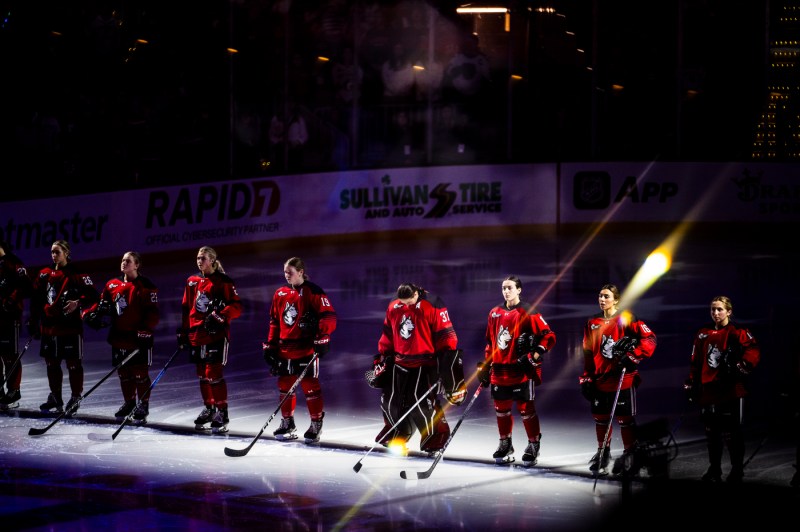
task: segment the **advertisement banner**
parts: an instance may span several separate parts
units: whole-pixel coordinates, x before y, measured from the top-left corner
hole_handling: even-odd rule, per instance
[[[800,164],[728,163],[627,163],[612,163],[563,164],[561,168],[561,223],[630,222],[719,222],[732,221],[758,223],[795,222],[800,220]]]
[[[299,237],[401,230],[420,230],[529,224],[553,224],[556,219],[555,167],[551,165],[503,165],[396,169],[270,177],[79,196],[3,203],[0,218],[0,237],[21,253],[31,250],[48,249],[53,241],[64,238],[80,250],[81,259],[116,258],[128,249],[148,254],[212,245],[216,246]]]

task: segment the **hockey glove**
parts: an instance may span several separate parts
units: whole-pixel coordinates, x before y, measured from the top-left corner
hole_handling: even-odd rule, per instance
[[[394,363],[394,357],[390,354],[387,355],[377,354],[373,361],[373,369],[369,370],[365,373],[365,378],[370,387],[377,389],[380,389],[387,385],[391,381],[392,367]]]
[[[270,367],[270,373],[274,376],[278,374],[279,356],[279,349],[276,345],[267,343],[268,342],[262,342],[262,349],[264,360]]]
[[[529,353],[523,355],[518,358],[516,362],[521,365],[523,372],[530,377],[529,373],[530,374],[539,363],[535,362],[533,358],[533,354]]]
[[[697,386],[695,386],[693,379],[689,378],[690,379],[686,379],[683,386],[686,398],[688,403],[693,403],[699,399],[699,390]]]
[[[225,316],[220,314],[213,310],[204,320],[204,327],[209,334],[216,334],[222,332],[225,328],[226,320]]]
[[[745,376],[749,375],[753,369],[753,365],[749,362],[743,359],[738,361],[736,365],[736,369],[737,369],[740,375]]]
[[[586,399],[590,402],[594,401],[596,393],[596,389],[594,381],[592,375],[585,374],[579,377],[579,381],[581,388],[581,392],[585,399]]]
[[[141,330],[137,332],[137,345],[141,351],[146,351],[152,348],[154,343],[153,338],[153,332]]]
[[[86,314],[84,318],[87,325],[94,330],[98,330],[111,326],[111,303],[104,299],[99,302],[95,308]]]
[[[727,370],[735,374],[738,373],[738,365],[741,360],[742,362],[743,348],[738,342],[732,340],[730,346],[729,344],[722,354],[722,362]]]
[[[626,369],[635,369],[639,361],[635,356],[633,352],[637,344],[637,339],[628,336],[624,336],[612,345],[612,355],[618,365],[624,365]]]
[[[628,353],[627,356],[623,357],[621,364],[629,373],[633,371],[638,370],[638,365],[641,360],[633,355],[633,353]]]
[[[462,385],[459,389],[452,393],[445,393],[445,398],[451,405],[458,406],[462,404],[466,398],[466,387]]]
[[[300,318],[297,323],[297,324],[301,331],[301,336],[304,338],[312,338],[317,334],[319,326],[319,320],[317,315],[313,311],[307,310]]]
[[[5,313],[9,314],[13,314],[17,310],[17,306],[15,302],[10,298],[2,298],[2,304],[0,304],[0,310]]]
[[[465,381],[463,367],[463,354],[461,349],[443,350],[436,353],[438,371],[445,397],[449,394],[456,394],[464,385]]]
[[[188,334],[188,330],[179,327],[176,331],[176,335],[177,345],[179,350],[184,350],[188,348],[190,344]]]
[[[329,348],[330,338],[328,335],[318,336],[314,341],[314,351],[320,359],[329,352]]]
[[[477,378],[481,386],[485,388],[489,386],[491,381],[491,362],[485,360],[482,362],[478,362]]]
[[[515,354],[519,357],[527,355],[531,350],[531,336],[527,333],[522,333],[516,338],[515,345]]]

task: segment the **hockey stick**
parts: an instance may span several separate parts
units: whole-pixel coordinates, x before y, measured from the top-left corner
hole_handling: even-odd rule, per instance
[[[43,428],[30,428],[28,434],[33,436],[42,435],[55,425],[59,421],[63,418],[73,413],[84,399],[88,396],[101,384],[138,353],[140,349],[135,349],[130,353],[118,364],[114,367],[88,391],[77,399],[71,406],[56,417],[50,424]]]
[[[434,469],[442,458],[446,450],[458,429],[470,410],[481,391],[484,387],[479,384],[478,387],[455,426],[452,430],[444,445],[440,450],[436,452],[436,456],[431,466],[425,471],[415,473],[417,479],[426,479],[431,476]],[[404,470],[400,472],[400,477],[407,480],[407,472]]]
[[[306,374],[308,370],[318,358],[318,354],[316,352],[290,388],[285,394],[279,403],[277,407],[264,424],[258,433],[248,446],[242,449],[234,449],[227,447],[224,448],[225,455],[232,457],[239,457],[244,456],[248,453],[258,440],[274,417],[279,413],[284,402],[291,396]]]
[[[599,458],[598,467],[594,474],[594,479],[593,492],[595,491],[600,469],[606,449],[608,445],[608,441],[613,424],[615,411],[626,371],[625,367],[623,366],[610,414],[609,424],[605,433],[602,446],[599,451]]]
[[[743,462],[742,469],[746,468],[747,466],[753,459],[761,449],[767,442],[769,437],[769,433],[761,439],[759,443],[751,454],[746,461]]]
[[[388,434],[394,430],[432,391],[439,386],[440,382],[438,379],[417,401],[417,402],[408,409],[384,434]],[[375,449],[379,442],[376,441],[372,446],[353,467],[353,470],[358,473],[364,464],[360,463]]]
[[[120,425],[112,435],[112,441],[114,440],[124,427],[128,423],[132,420],[135,413],[141,406],[145,399],[149,400],[150,393],[155,386],[164,374],[174,359],[182,350],[182,348],[178,348],[168,360],[163,368],[152,382],[144,396],[140,398],[135,408],[125,417]]]
[[[14,371],[18,364],[19,364],[22,357],[25,353],[31,344],[34,339],[32,335],[27,341],[22,350],[12,365],[7,371],[7,375],[4,380],[2,387],[0,387],[0,390],[4,389],[11,375]]]

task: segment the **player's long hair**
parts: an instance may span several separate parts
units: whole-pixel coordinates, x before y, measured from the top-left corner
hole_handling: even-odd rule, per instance
[[[214,249],[209,246],[204,246],[199,249],[198,253],[206,254],[211,260],[214,271],[218,271],[222,273],[226,273],[222,264],[217,258],[217,253]]]
[[[309,276],[306,273],[305,265],[303,260],[299,257],[291,257],[284,263],[284,267],[291,267],[295,268],[298,272],[300,271],[304,272],[302,276],[305,281],[309,280]]]

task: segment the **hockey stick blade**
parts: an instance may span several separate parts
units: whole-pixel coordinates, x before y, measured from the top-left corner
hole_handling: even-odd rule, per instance
[[[233,457],[241,457],[247,455],[255,443],[256,439],[247,447],[243,449],[235,449],[227,447],[224,448],[224,452],[226,456]]]
[[[282,406],[287,399],[292,396],[295,390],[305,376],[308,370],[318,358],[318,354],[316,352],[309,362],[278,404],[278,406],[270,416],[248,446],[242,449],[235,449],[227,447],[224,448],[224,455],[231,457],[241,457],[247,455],[264,432],[271,421],[280,411]]]
[[[443,451],[440,451],[437,455],[432,464],[427,470],[423,471],[419,471],[416,473],[417,479],[426,479],[430,477],[434,469],[443,456]]]
[[[88,391],[77,399],[70,407],[59,414],[50,424],[43,428],[30,427],[28,434],[32,436],[42,435],[45,433],[62,419],[72,414],[76,411],[83,399],[90,395],[91,393],[120,368],[138,353],[140,349],[135,349],[124,358],[119,364],[114,367]]]
[[[385,431],[385,435],[391,433],[402,421],[406,417],[437,387],[441,384],[439,379],[417,400],[417,402],[408,409],[389,429]],[[353,467],[353,469],[357,474],[362,467],[362,462],[375,448],[378,444],[377,440],[372,446]]]
[[[442,448],[436,452],[436,456],[432,464],[427,470],[416,473],[416,479],[426,479],[430,477],[433,471],[443,456],[451,441],[469,412],[483,388],[480,384],[478,387],[466,407]],[[400,472],[400,477],[407,480],[407,472],[404,470]]]
[[[144,396],[149,399],[150,393],[155,386],[164,374],[174,359],[182,350],[180,347],[170,357],[162,369],[152,382]],[[121,431],[133,418],[136,412],[141,406],[144,401],[140,396],[140,399],[136,406],[123,420],[111,437],[112,441],[114,441]]]

